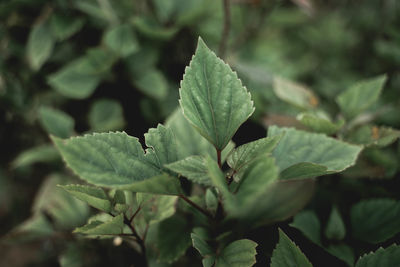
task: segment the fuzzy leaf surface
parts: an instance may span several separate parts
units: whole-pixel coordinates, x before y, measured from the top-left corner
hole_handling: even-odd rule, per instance
[[[250,94],[229,66],[216,56],[206,45],[201,39],[199,39],[197,48],[189,67],[186,68],[184,77],[181,83],[180,94],[180,104],[183,110],[183,114],[196,129],[203,136],[213,144],[218,149],[222,151],[226,146],[241,124],[247,120],[254,111],[254,106]]]
[[[360,240],[375,244],[382,242],[390,238],[400,232],[400,202],[392,199],[370,199],[361,201],[353,206],[351,209],[351,221],[354,237]]]
[[[207,167],[205,162],[205,158],[201,156],[192,156],[182,160],[171,163],[165,166],[169,169],[187,178],[193,182],[204,185],[209,186],[211,185],[211,182],[208,173]]]
[[[74,230],[74,233],[77,233],[89,235],[94,235],[98,236],[105,235],[116,235],[121,234],[123,233],[124,225],[123,214],[119,214],[121,215],[116,216],[105,222],[103,222],[95,220],[85,225]]]
[[[387,79],[387,75],[380,75],[380,76],[365,80],[357,83],[346,90],[339,95],[336,100],[345,116],[349,118],[352,118],[359,114],[377,101],[385,83]]]
[[[268,130],[268,136],[274,136],[286,132],[272,154],[276,159],[276,164],[283,170],[296,164],[304,162],[327,166],[326,174],[331,173],[339,172],[355,164],[355,162],[362,148],[359,146],[349,144],[326,136],[327,135],[306,132],[292,128],[280,128],[276,126],[271,126]],[[306,175],[304,171],[302,175]]]
[[[111,211],[111,203],[109,199],[103,189],[89,186],[81,185],[75,184],[77,185],[67,185],[61,186],[61,187],[74,196],[79,199],[87,203],[97,209],[104,211],[108,213]]]
[[[294,266],[311,267],[312,265],[307,258],[302,252],[298,246],[292,241],[289,238],[280,228],[279,230],[279,241],[276,247],[273,252],[271,260],[271,267],[290,267]]]

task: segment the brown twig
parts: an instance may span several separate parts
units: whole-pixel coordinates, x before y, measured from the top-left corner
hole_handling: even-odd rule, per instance
[[[230,0],[223,0],[224,21],[221,37],[219,45],[219,56],[222,58],[224,58],[226,51],[229,36],[230,28]]]
[[[220,169],[222,169],[222,165],[221,154],[221,150],[217,149],[216,148],[217,156],[217,162]]]
[[[179,195],[179,197],[185,201],[199,211],[206,216],[212,219],[213,219],[213,216],[201,207],[189,199],[185,196],[183,195]]]

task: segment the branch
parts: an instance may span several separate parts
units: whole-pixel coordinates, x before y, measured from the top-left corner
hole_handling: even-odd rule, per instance
[[[230,0],[223,0],[224,21],[223,29],[222,31],[221,38],[219,46],[219,56],[222,58],[224,58],[226,51],[227,44],[229,35],[230,27]]]
[[[206,216],[212,219],[213,219],[213,216],[201,207],[189,199],[185,196],[183,195],[179,195],[179,197],[185,201],[199,211]]]

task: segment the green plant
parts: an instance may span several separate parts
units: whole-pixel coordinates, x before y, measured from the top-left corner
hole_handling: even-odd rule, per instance
[[[202,257],[203,266],[251,266],[256,263],[257,243],[244,237],[250,229],[282,221],[292,216],[304,207],[313,195],[315,177],[341,172],[354,164],[363,147],[320,134],[289,128],[270,126],[267,137],[234,148],[231,138],[237,130],[255,111],[250,94],[232,70],[199,39],[197,50],[185,72],[180,89],[180,108],[166,122],[166,127],[161,124],[145,133],[145,143],[147,147],[144,152],[139,140],[122,132],[97,133],[66,139],[52,136],[53,141],[67,165],[76,174],[88,183],[96,186],[72,184],[60,187],[102,212],[92,217],[85,226],[77,228],[74,232],[90,238],[105,238],[118,237],[132,244],[142,253],[143,263],[152,264],[156,261],[171,263],[180,259],[192,243]],[[309,261],[281,229],[278,244],[271,257],[271,266],[312,266]],[[357,262],[356,266],[372,266],[368,263],[384,261],[386,256],[397,263],[400,247],[394,246],[363,257]],[[327,232],[328,237],[343,237],[339,230],[343,227],[338,211],[333,210]],[[339,104],[353,96],[350,92],[340,97]],[[322,127],[328,123],[314,119],[312,125],[317,124]],[[296,218],[293,224],[303,230],[301,223]],[[382,82],[372,86],[382,88]],[[393,235],[396,231],[390,231],[389,236]]]

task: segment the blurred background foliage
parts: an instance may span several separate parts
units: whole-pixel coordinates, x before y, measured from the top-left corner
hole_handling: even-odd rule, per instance
[[[48,136],[50,134],[64,138],[83,133],[122,130],[141,139],[146,130],[163,121],[177,108],[179,83],[194,51],[198,36],[230,64],[251,92],[256,105],[256,112],[251,121],[244,124],[234,138],[237,145],[265,136],[268,125],[275,124],[322,132],[302,119],[306,116],[325,119],[329,125],[321,131],[358,144],[372,144],[377,132],[382,133],[381,125],[400,129],[400,3],[396,0],[292,0],[230,0],[230,22],[227,28],[222,1],[208,0],[80,0],[3,0],[0,4],[0,139],[2,152],[0,156],[0,233],[8,243],[0,253],[0,265],[17,266],[82,266],[107,265],[124,266],[135,261],[135,252],[124,243],[120,246],[99,240],[89,242],[71,235],[72,229],[83,224],[92,212],[87,205],[71,197],[55,186],[77,180],[64,167]],[[375,144],[365,150],[357,165],[345,172],[344,177],[330,176],[319,181],[316,193],[307,210],[295,217],[292,225],[301,230],[305,221],[325,225],[330,217],[341,223],[351,229],[350,206],[361,199],[377,197],[399,199],[400,148],[395,141],[398,133],[390,129],[388,135],[390,140],[381,148]],[[357,82],[387,73],[387,79],[380,97],[358,117],[342,116],[336,97]],[[373,250],[376,246],[347,236],[345,241],[329,243],[330,239],[344,239],[343,233],[327,230],[327,237],[330,253],[347,262],[364,251]],[[321,251],[292,229],[299,239],[295,239],[309,256],[312,249],[324,256],[328,255],[326,251]],[[195,251],[189,250],[186,257],[195,257]],[[257,238],[257,233],[250,233],[250,237]],[[260,246],[267,251],[271,245]],[[289,228],[286,222],[279,227]]]

